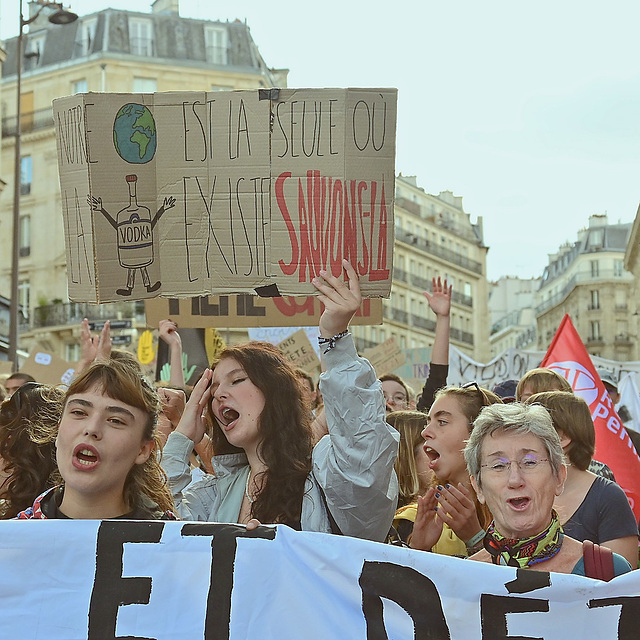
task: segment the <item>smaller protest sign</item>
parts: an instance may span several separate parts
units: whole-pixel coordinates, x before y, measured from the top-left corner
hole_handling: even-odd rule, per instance
[[[238,295],[215,295],[185,299],[173,299],[157,298],[144,301],[147,325],[156,327],[161,319],[170,318],[181,328],[231,327],[238,328],[299,326],[317,326],[323,307],[316,296],[294,297],[290,296],[268,298],[245,294]],[[382,324],[382,299],[365,299],[352,321],[352,325],[371,325]]]
[[[300,329],[284,340],[277,345],[280,349],[295,366],[300,368],[309,373],[315,373],[320,366],[320,361],[305,331]]]
[[[73,378],[76,366],[57,356],[43,349],[37,347],[32,352],[21,368],[21,372],[26,373],[34,377],[36,381],[46,384],[55,385],[63,384],[68,385]]]
[[[384,342],[377,346],[364,351],[363,354],[370,362],[374,368],[378,376],[391,372],[405,363],[406,357],[404,352],[398,345],[394,337],[391,337]]]

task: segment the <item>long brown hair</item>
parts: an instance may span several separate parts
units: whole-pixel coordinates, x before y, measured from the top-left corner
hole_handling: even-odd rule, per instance
[[[281,352],[270,343],[253,341],[242,345],[225,348],[212,366],[212,370],[222,360],[232,358],[242,366],[253,384],[263,393],[265,401],[264,409],[258,419],[258,430],[259,438],[258,455],[267,468],[261,475],[261,489],[251,507],[251,516],[265,523],[296,523],[300,521],[305,482],[311,470],[312,433],[310,423],[311,408],[303,393],[301,384],[293,367]],[[211,437],[213,447],[217,454],[243,451],[230,445],[215,421],[209,402],[208,413],[212,424]]]
[[[0,501],[0,519],[12,518],[31,505],[39,494],[56,483],[57,471],[53,441],[38,443],[34,432],[39,428],[48,428],[55,431],[59,422],[62,409],[63,391],[52,386],[28,382],[20,388],[0,406],[0,456],[4,464],[4,471],[9,475],[1,491],[4,501]]]

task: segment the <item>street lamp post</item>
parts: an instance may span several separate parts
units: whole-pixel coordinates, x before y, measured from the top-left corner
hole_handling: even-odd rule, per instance
[[[19,334],[18,328],[19,316],[19,268],[20,212],[21,168],[21,94],[23,43],[23,28],[35,21],[45,7],[58,9],[49,16],[49,21],[55,24],[68,24],[74,22],[79,16],[63,8],[61,3],[44,0],[39,1],[40,9],[28,19],[24,19],[22,7],[22,0],[19,0],[19,29],[16,52],[16,123],[14,165],[14,190],[11,279],[8,358],[12,363],[12,371],[18,371],[18,357],[17,353]]]

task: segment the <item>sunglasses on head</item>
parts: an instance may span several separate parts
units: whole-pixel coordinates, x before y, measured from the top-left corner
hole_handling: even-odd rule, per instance
[[[460,385],[460,388],[465,389],[474,389],[478,392],[482,399],[482,406],[488,406],[492,404],[488,399],[484,391],[478,384],[476,381],[471,381],[464,384]]]

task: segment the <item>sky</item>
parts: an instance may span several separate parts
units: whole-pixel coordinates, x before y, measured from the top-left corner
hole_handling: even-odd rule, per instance
[[[211,0],[180,0],[180,15],[213,20],[245,20],[268,66],[289,69],[288,87],[397,87],[398,93],[396,172],[415,177],[428,194],[448,190],[463,198],[463,207],[473,220],[483,218],[484,240],[489,249],[487,260],[488,277],[493,280],[503,276],[535,277],[541,275],[550,255],[566,241],[574,242],[578,230],[588,225],[589,215],[608,213],[609,223],[633,222],[640,199],[640,40],[636,32],[640,19],[640,4],[634,0],[540,0],[530,4],[515,0],[397,0],[324,0],[316,5],[295,1],[236,0],[222,3]],[[83,0],[70,5],[81,16],[109,7],[150,12],[151,0]],[[0,0],[0,39],[17,36],[19,0]]]

